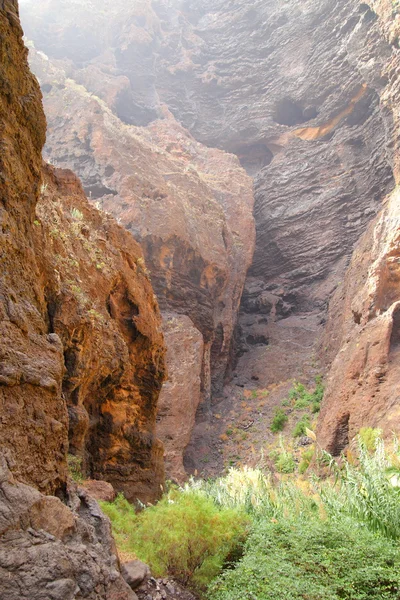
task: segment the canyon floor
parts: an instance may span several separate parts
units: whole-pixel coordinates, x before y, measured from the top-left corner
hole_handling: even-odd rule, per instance
[[[280,437],[284,439],[285,447],[293,451],[295,457],[299,459],[300,451],[312,440],[294,439],[292,433],[296,424],[307,411],[294,409],[286,399],[295,382],[303,383],[307,389],[314,390],[315,378],[324,372],[315,345],[315,337],[319,329],[320,316],[310,312],[310,315],[292,316],[272,324],[269,328],[269,344],[250,347],[239,359],[231,380],[225,387],[221,396],[213,399],[209,406],[200,411],[190,444],[186,450],[185,466],[188,473],[205,479],[219,476],[231,467],[246,465],[254,466],[262,464],[275,471],[270,454],[280,446]],[[280,435],[272,432],[270,428],[276,409],[281,408],[283,403],[290,405],[283,408],[289,419]],[[311,424],[315,426],[318,415],[312,415]],[[290,329],[290,341],[284,336]],[[286,352],[288,343],[291,347],[290,353]]]

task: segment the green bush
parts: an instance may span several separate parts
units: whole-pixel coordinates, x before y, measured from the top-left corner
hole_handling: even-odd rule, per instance
[[[288,421],[288,417],[285,412],[282,408],[277,408],[273,417],[270,428],[273,433],[277,433],[283,430],[285,425]]]
[[[299,465],[299,469],[298,469],[300,474],[304,474],[308,468],[314,456],[314,451],[315,453],[314,447],[310,447],[303,451],[301,458],[300,464]]]
[[[282,451],[277,456],[275,460],[275,464],[278,471],[283,474],[290,474],[294,472],[296,468],[296,464],[293,456],[290,452]]]
[[[317,376],[315,379],[315,388],[313,392],[309,392],[304,385],[296,381],[288,394],[289,400],[294,401],[293,407],[297,410],[302,410],[310,407],[313,413],[320,411],[320,405],[322,401],[324,393],[324,387],[322,383],[322,376]]]
[[[382,430],[380,429],[368,427],[360,428],[359,437],[361,442],[370,453],[376,450],[377,444],[382,434]]]
[[[125,498],[122,494],[118,494],[114,502],[99,502],[103,511],[109,518],[111,522],[114,537],[119,551],[123,552],[129,555],[135,555],[134,541],[135,537],[137,515],[133,506]]]
[[[293,437],[300,437],[306,435],[306,431],[310,426],[310,418],[308,415],[304,415],[297,423],[293,431]]]
[[[350,520],[338,524],[316,519],[284,519],[278,522],[260,521],[247,542],[244,556],[233,570],[225,571],[209,588],[208,600],[255,600],[322,600],[382,600],[399,598],[400,553],[398,547],[391,541],[375,535]]]
[[[153,575],[157,577],[171,576],[183,585],[191,587],[198,591],[205,589],[209,583],[220,571],[226,560],[240,553],[250,524],[250,519],[243,511],[221,508],[204,495],[196,492],[173,490],[156,505],[148,508],[134,516],[126,506],[126,501],[120,498],[115,504],[102,503],[102,507],[111,519],[114,529],[124,545],[124,549],[135,553],[137,557],[150,565]]]

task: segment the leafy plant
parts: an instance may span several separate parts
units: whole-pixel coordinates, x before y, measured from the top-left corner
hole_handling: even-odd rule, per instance
[[[294,428],[293,433],[293,437],[300,437],[306,435],[306,431],[310,426],[310,419],[309,415],[303,415],[303,416],[297,423]]]
[[[71,215],[74,219],[79,221],[83,220],[83,213],[78,209],[74,207],[74,208],[71,209]]]
[[[70,475],[75,482],[80,483],[85,479],[82,472],[82,459],[79,457],[71,454],[67,454],[67,460],[68,470]]]
[[[270,428],[273,433],[278,433],[278,432],[283,430],[285,425],[288,421],[288,417],[285,412],[282,408],[277,408],[275,411],[271,424]]]
[[[315,379],[315,387],[313,392],[309,392],[303,384],[296,381],[288,394],[288,400],[294,402],[294,409],[299,410],[310,408],[313,413],[318,412],[324,395],[324,387],[322,381],[322,376],[317,376]]]
[[[290,599],[325,600],[381,600],[398,598],[400,563],[400,551],[392,541],[377,536],[350,520],[339,523],[333,523],[319,519],[289,518],[281,520],[262,519],[255,527],[246,544],[244,556],[234,569],[225,571],[209,588],[208,600],[235,600],[239,599],[286,600]]]
[[[277,455],[275,462],[276,467],[278,471],[283,474],[289,474],[294,472],[296,468],[296,464],[292,453],[284,450]]]
[[[124,548],[136,555],[151,566],[152,572],[157,577],[171,576],[184,585],[188,585],[197,590],[205,589],[210,582],[220,571],[225,561],[239,553],[247,534],[250,523],[249,517],[242,511],[236,509],[219,507],[209,498],[204,495],[190,491],[173,490],[156,505],[148,508],[137,515],[133,515],[127,507],[123,499],[117,499],[117,504],[102,503],[103,508],[118,529],[119,535],[125,537]]]
[[[304,474],[307,470],[314,456],[315,451],[314,447],[310,447],[303,451],[298,469],[300,474]]]

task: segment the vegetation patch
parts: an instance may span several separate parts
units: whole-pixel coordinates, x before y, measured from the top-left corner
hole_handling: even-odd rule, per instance
[[[133,509],[123,497],[119,496],[115,503],[102,503],[102,508],[112,521],[117,540],[124,552],[133,553],[140,559],[151,565],[153,575],[157,577],[171,576],[183,585],[189,586],[197,591],[205,590],[207,586],[227,562],[240,555],[250,524],[250,519],[242,509],[217,506],[213,500],[202,494],[174,489],[155,506],[150,507],[136,515]]]

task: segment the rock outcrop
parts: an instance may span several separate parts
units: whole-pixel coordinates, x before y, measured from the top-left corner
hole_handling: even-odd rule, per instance
[[[163,394],[163,412],[175,415],[173,428],[169,423],[159,429],[166,451],[168,476],[181,480],[183,473],[182,453],[187,443],[200,401],[209,402],[211,393],[221,393],[231,356],[231,345],[247,269],[251,263],[255,241],[252,182],[235,156],[199,144],[175,120],[166,108],[162,109],[163,118],[143,128],[126,125],[100,98],[68,76],[67,66],[50,60],[31,49],[31,60],[45,93],[45,101],[49,122],[46,151],[49,158],[58,165],[69,165],[81,176],[87,192],[98,206],[115,216],[141,244],[160,307],[166,313],[174,312],[180,320],[179,340],[198,362],[194,366],[192,360],[176,362],[171,351],[168,370],[173,381],[180,380],[181,395],[177,397],[170,394],[168,386]],[[173,336],[169,331],[169,337],[174,347]]]
[[[400,427],[398,388],[400,381],[399,329],[400,319],[400,193],[397,185],[395,189],[387,198],[381,211],[357,245],[344,281],[335,294],[330,304],[328,321],[321,344],[321,354],[325,353],[328,364],[332,361],[324,402],[319,421],[319,442],[336,456],[344,450],[361,428],[366,426],[381,428],[385,437],[391,438],[393,432],[398,432]],[[390,112],[393,117],[390,135],[396,184],[399,182],[399,115],[398,108],[399,96],[400,64],[397,48],[400,31],[400,15],[396,15],[392,2],[381,1],[370,4],[380,17],[379,25],[390,43],[394,46],[393,53],[384,70],[388,83],[381,96],[381,111]]]
[[[29,71],[16,2],[4,3],[1,13],[1,85],[0,104],[2,153],[0,166],[2,275],[0,283],[0,323],[2,342],[0,352],[0,428],[2,443],[15,477],[38,488],[43,493],[62,493],[67,477],[66,449],[82,458],[84,471],[93,477],[107,479],[132,499],[139,497],[146,501],[158,497],[163,479],[162,445],[155,438],[156,405],[164,376],[164,346],[158,306],[145,269],[142,253],[132,236],[107,215],[102,215],[87,202],[79,182],[71,172],[42,167],[41,151],[44,143],[46,126],[38,84]]]
[[[45,139],[46,125],[42,107],[40,90],[27,65],[27,52],[23,44],[16,2],[7,0],[0,9],[0,48],[1,64],[0,91],[0,201],[0,231],[1,267],[0,290],[0,434],[2,448],[9,451],[15,475],[46,493],[53,493],[63,485],[66,479],[67,427],[67,409],[61,397],[63,370],[63,350],[60,339],[48,327],[47,307],[43,288],[40,284],[40,267],[34,248],[34,230],[35,208],[41,181],[41,152]]]
[[[49,324],[52,333],[61,341],[66,369],[62,387],[69,418],[69,452],[82,459],[83,471],[93,478],[109,481],[117,491],[122,491],[131,500],[151,501],[159,495],[164,476],[162,444],[155,437],[155,424],[158,398],[164,378],[164,349],[160,317],[155,296],[147,275],[141,249],[129,233],[107,215],[98,211],[87,202],[79,181],[72,172],[48,167],[45,171],[33,226],[35,251],[40,264],[39,277],[45,290]]]
[[[15,481],[10,472],[4,457],[0,455],[0,586],[2,598],[9,600],[72,600],[83,598],[91,600],[133,600],[137,598],[121,575],[114,541],[111,534],[110,522],[101,512],[97,503],[82,490],[77,492],[70,490],[62,502],[59,498],[44,495],[34,488]]]
[[[248,378],[254,376],[266,383],[291,377],[298,358],[311,357],[329,297],[344,273],[352,248],[379,209],[382,199],[393,185],[392,154],[386,142],[386,132],[391,129],[391,112],[380,111],[379,97],[386,84],[381,70],[391,51],[379,28],[375,13],[364,3],[342,0],[334,5],[328,0],[320,0],[311,4],[257,0],[250,8],[241,2],[173,1],[144,2],[126,9],[123,27],[118,29],[120,11],[104,7],[95,18],[104,25],[90,23],[92,56],[77,60],[77,47],[87,28],[84,7],[80,15],[54,0],[47,0],[39,11],[32,2],[27,4],[27,33],[52,61],[93,94],[100,94],[94,73],[104,82],[101,97],[121,121],[152,124],[162,116],[164,102],[179,121],[202,143],[236,153],[248,173],[255,177],[257,244],[242,306],[242,350],[248,351],[237,369]],[[45,103],[54,135],[48,146],[50,155],[78,166],[76,157],[70,157],[52,140],[63,137],[60,105],[68,106],[68,100],[51,98],[59,93],[49,78],[45,79]],[[131,97],[131,118],[124,117],[115,98],[124,78],[126,89],[125,98]],[[83,174],[88,159],[81,155],[83,181],[90,183],[89,173]],[[286,366],[272,372],[268,365],[282,365],[282,356],[289,356]],[[56,13],[56,24],[48,22],[49,12]],[[111,41],[104,52],[104,31]],[[78,39],[74,45],[71,40],[72,27]],[[148,117],[140,121],[144,108]]]
[[[1,277],[0,282],[0,595],[9,600],[69,599],[130,600],[137,598],[121,575],[110,524],[86,491],[71,484],[67,468],[67,450],[81,458],[85,473],[108,480],[132,500],[152,501],[159,497],[163,480],[163,450],[155,435],[156,406],[164,375],[164,346],[159,309],[144,264],[142,252],[130,234],[109,217],[90,206],[74,173],[41,165],[46,126],[38,83],[29,71],[16,0],[5,0],[0,7],[0,224]]]

